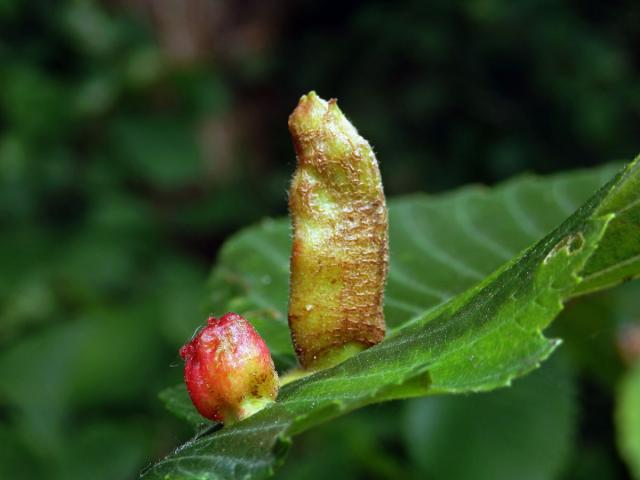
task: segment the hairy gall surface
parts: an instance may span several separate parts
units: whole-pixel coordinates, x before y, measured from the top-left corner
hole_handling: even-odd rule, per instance
[[[297,158],[297,166],[290,189],[289,205],[293,228],[289,308],[288,316],[294,345],[299,360],[304,368],[320,368],[334,363],[380,342],[384,338],[383,295],[388,266],[388,217],[379,169],[372,148],[341,112],[335,100],[325,101],[312,92],[302,97],[288,120]]]

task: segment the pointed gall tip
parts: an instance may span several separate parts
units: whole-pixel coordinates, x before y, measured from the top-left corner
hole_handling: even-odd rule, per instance
[[[338,102],[336,98],[333,98],[328,101],[327,113],[332,116],[332,121],[337,122],[348,122],[348,121],[338,105]],[[341,125],[344,129],[346,127]]]
[[[328,109],[328,102],[319,97],[313,90],[307,94],[301,97],[296,107],[289,118],[289,127],[292,134],[300,135],[318,129],[322,124],[323,118]]]

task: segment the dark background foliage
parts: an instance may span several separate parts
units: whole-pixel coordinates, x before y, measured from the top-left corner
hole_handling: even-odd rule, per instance
[[[229,234],[261,217],[286,214],[286,188],[295,162],[285,122],[300,95],[311,89],[334,98],[377,150],[388,196],[420,190],[437,192],[471,182],[493,183],[522,172],[545,173],[634,157],[639,149],[640,103],[640,6],[635,2],[557,2],[542,0],[311,2],[169,0],[74,1],[0,0],[0,479],[125,479],[187,437],[189,431],[162,410],[156,391],[181,379],[177,349],[205,317],[202,307],[207,276],[219,246]],[[515,437],[507,432],[520,411],[544,411],[548,403],[521,391],[482,400],[477,407],[469,397],[445,403],[422,401],[372,407],[303,436],[281,476],[289,478],[334,478],[420,478],[426,472],[434,478],[480,478],[451,467],[458,444],[451,432],[467,432],[470,424],[452,421],[468,408],[483,408],[489,430],[502,418],[504,433],[486,441],[497,448],[514,448],[514,437],[562,444],[560,458],[549,462],[514,463],[524,478],[626,478],[626,470],[613,447],[612,390],[621,364],[615,351],[616,325],[638,319],[629,289],[595,298],[582,311],[572,307],[558,329],[578,340],[568,343],[564,364],[537,373],[550,390],[557,420],[535,435],[526,427]],[[441,425],[428,424],[430,408],[444,419]],[[466,451],[481,452],[470,433]],[[463,460],[476,467],[485,454]]]

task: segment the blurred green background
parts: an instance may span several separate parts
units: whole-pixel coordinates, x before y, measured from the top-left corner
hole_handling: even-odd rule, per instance
[[[556,2],[545,0],[508,0],[363,2],[155,0],[84,1],[0,0],[0,479],[126,479],[188,437],[190,431],[162,409],[156,392],[181,380],[181,364],[176,351],[206,317],[203,309],[207,276],[219,246],[230,233],[263,217],[286,214],[286,188],[295,163],[285,121],[300,95],[313,88],[323,97],[338,97],[343,109],[377,150],[388,196],[419,190],[437,192],[470,182],[493,183],[524,171],[543,173],[631,158],[640,150],[640,5],[636,2]],[[616,381],[623,368],[616,347],[621,325],[640,320],[637,285],[630,285],[570,307],[552,332],[569,338],[561,355],[508,391],[472,397],[430,399],[372,407],[329,424],[299,438],[279,478],[318,478],[550,479],[627,478],[628,473],[615,448],[612,414]]]

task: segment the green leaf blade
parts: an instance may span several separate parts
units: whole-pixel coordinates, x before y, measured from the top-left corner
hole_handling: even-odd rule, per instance
[[[176,386],[165,389],[159,393],[159,398],[164,404],[166,409],[172,413],[177,417],[185,421],[195,427],[200,427],[211,422],[200,415],[191,402],[185,384],[181,384]]]
[[[584,280],[577,290],[577,294],[585,293],[612,286],[623,280],[629,280],[637,276],[640,265],[640,203],[638,196],[640,189],[640,176],[637,172],[640,168],[640,162],[636,161],[627,168],[627,174],[614,186],[615,190],[598,209],[600,215],[613,214],[614,217],[607,231],[607,236],[601,244],[582,273]]]
[[[421,304],[424,313],[404,318],[404,322],[397,322],[384,342],[336,366],[284,386],[276,403],[246,420],[214,434],[197,438],[154,466],[143,477],[168,480],[176,478],[229,479],[265,477],[280,463],[290,437],[328,419],[373,402],[428,394],[485,391],[508,385],[514,379],[531,371],[549,356],[559,342],[543,337],[542,330],[560,313],[564,301],[574,295],[582,280],[581,273],[596,250],[609,242],[608,227],[640,198],[637,190],[620,202],[617,195],[629,191],[621,187],[637,181],[638,170],[637,161],[600,190],[573,215],[547,236],[481,281],[475,279],[470,266],[453,266],[466,291],[454,297],[429,300]],[[426,244],[446,248],[435,236],[418,239],[394,235],[400,241],[394,246],[392,232],[392,248],[409,248],[409,243],[424,242],[422,252],[426,251]],[[501,243],[505,249],[517,248],[517,244],[544,227],[532,220],[528,227],[522,227],[519,240]],[[508,184],[487,197],[492,202],[514,200],[513,185]],[[443,274],[436,283],[421,282],[419,289],[453,287],[454,275],[448,278]],[[391,265],[391,272],[403,261],[407,277],[418,274],[413,259],[401,258]],[[261,273],[254,271],[248,289],[241,292],[248,303],[254,302],[251,287]],[[447,208],[459,199],[453,194],[436,200]],[[495,233],[505,226],[494,224],[482,232],[502,238]],[[431,265],[448,258],[439,253],[431,255]],[[513,212],[525,212],[525,201]],[[640,253],[630,248],[626,256]],[[603,261],[598,268],[607,268],[609,264]],[[529,193],[539,187],[531,183]],[[502,205],[505,211],[514,206]],[[391,273],[390,288],[395,282]],[[606,256],[614,262],[618,257]]]
[[[558,174],[550,177],[521,177],[492,189],[476,186],[465,187],[450,193],[431,197],[423,194],[411,195],[389,201],[390,233],[390,272],[385,294],[385,320],[390,331],[472,287],[552,229],[583,203],[593,192],[614,175],[620,165],[608,165],[597,169]],[[277,361],[283,366],[293,365],[295,361],[287,325],[288,263],[291,242],[288,219],[275,219],[245,229],[229,240],[222,249],[210,281],[211,296],[207,306],[209,312],[220,313],[232,310],[249,318],[266,340]]]

